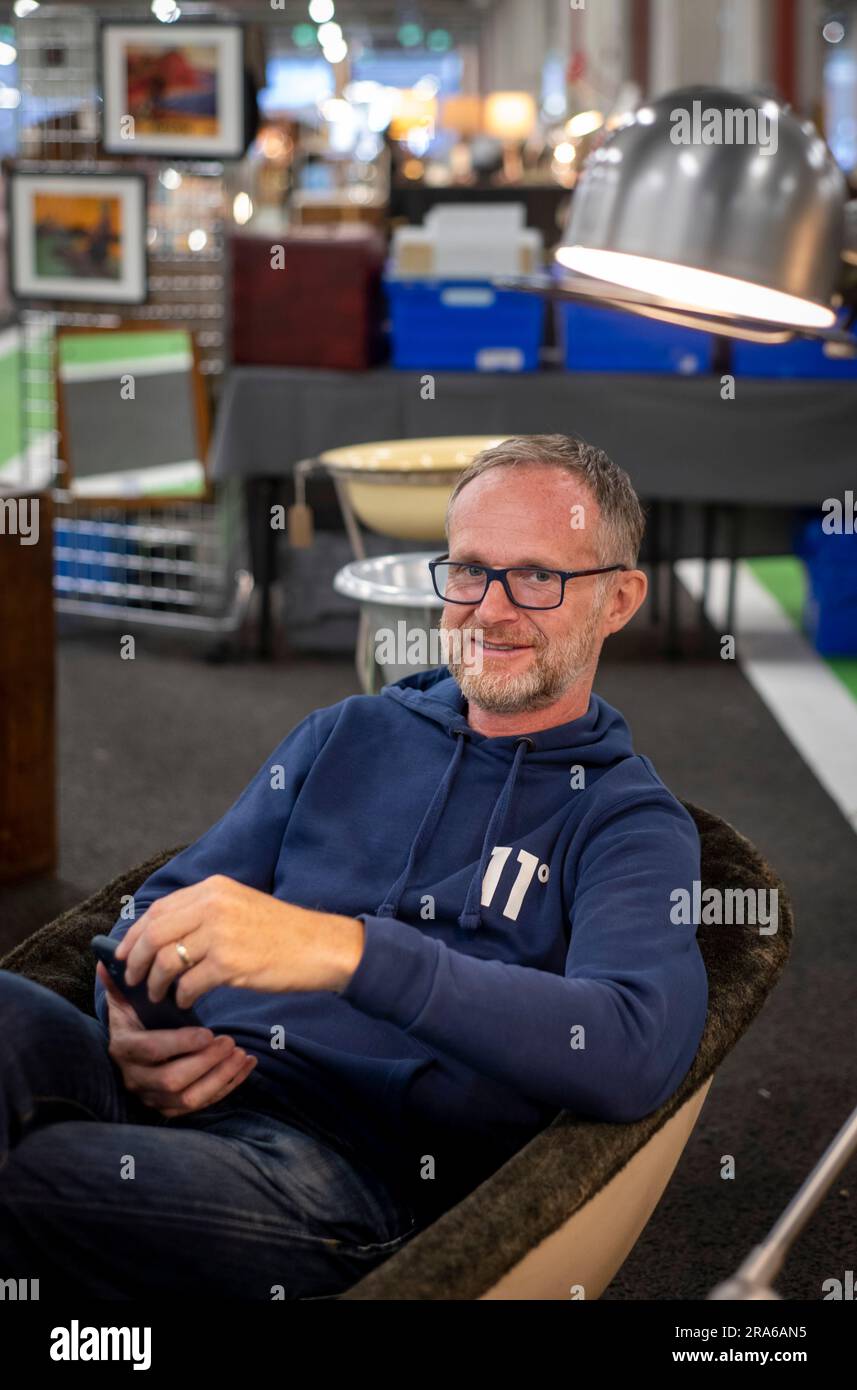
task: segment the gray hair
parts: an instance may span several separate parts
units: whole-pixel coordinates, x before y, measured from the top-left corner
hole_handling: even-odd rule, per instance
[[[450,496],[446,516],[446,531],[448,537],[452,507],[460,492],[477,477],[494,469],[540,464],[556,468],[578,479],[589,491],[598,505],[600,521],[594,541],[598,563],[606,565],[620,563],[632,568],[636,566],[645,526],[645,517],[639,500],[627,473],[612,461],[604,451],[576,437],[555,434],[512,437],[479,453],[460,476]]]

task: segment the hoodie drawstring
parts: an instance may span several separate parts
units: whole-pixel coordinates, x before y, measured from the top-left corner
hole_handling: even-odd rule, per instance
[[[533,741],[525,736],[518,740],[516,752],[504,786],[496,803],[485,833],[480,861],[468,889],[463,909],[458,919],[459,926],[466,930],[477,930],[481,925],[481,888],[493,847],[501,838],[519,771],[526,751],[534,747]]]
[[[403,894],[419,853],[432,836],[445,807],[463,752],[468,733],[466,729],[457,729],[455,749],[442,779],[415,835],[405,867],[387,893],[385,901],[376,910],[375,915],[379,917],[395,917]]]
[[[489,820],[484,837],[479,863],[469,885],[458,923],[465,930],[477,930],[481,925],[481,888],[494,844],[501,838],[521,765],[526,751],[536,746],[530,738],[524,736],[517,740],[517,748],[507,777]],[[421,851],[431,838],[442,815],[462,757],[468,730],[457,728],[455,750],[415,836],[404,868],[387,893],[384,902],[377,907],[374,915],[381,917],[396,917],[408,881]]]

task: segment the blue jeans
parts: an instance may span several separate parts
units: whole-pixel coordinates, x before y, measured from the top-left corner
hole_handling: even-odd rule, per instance
[[[120,1071],[107,1052],[108,1036],[100,1023],[42,985],[0,969],[0,1278],[39,1278],[41,1299],[79,1294],[115,1299],[183,1294],[260,1300],[334,1297],[408,1242],[418,1227],[409,1203],[360,1160],[349,1144],[323,1130],[290,1103],[275,1100],[252,1075],[222,1102],[171,1120],[142,1105],[123,1085]]]

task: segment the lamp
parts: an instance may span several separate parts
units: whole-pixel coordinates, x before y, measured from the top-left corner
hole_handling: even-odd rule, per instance
[[[532,133],[536,119],[536,108],[534,99],[528,92],[505,91],[492,93],[485,99],[485,132],[500,139],[507,140],[524,140]]]
[[[441,107],[441,125],[443,129],[455,132],[462,136],[470,136],[478,134],[482,128],[482,100],[478,95],[458,94],[444,98]]]
[[[487,96],[484,105],[484,132],[502,141],[504,150],[504,174],[510,182],[520,178],[523,171],[520,158],[519,146],[534,130],[537,116],[535,99],[526,91],[498,91]]]
[[[403,141],[413,129],[423,129],[433,135],[437,111],[437,99],[432,95],[423,94],[413,89],[405,89],[399,91],[395,101],[392,118],[389,127],[390,138]]]
[[[834,327],[836,315],[831,303],[843,249],[846,182],[813,124],[771,100],[721,88],[695,87],[672,92],[632,113],[590,156],[579,178],[563,238],[555,253],[563,288],[576,297],[596,297],[637,313],[682,322],[720,334],[780,342],[797,333],[853,342]]]
[[[710,1300],[744,1301],[776,1300],[780,1297],[772,1287],[773,1280],[780,1272],[790,1248],[829,1192],[835,1180],[857,1153],[857,1110],[854,1110],[763,1241],[753,1248],[734,1276],[716,1286],[708,1296]]]

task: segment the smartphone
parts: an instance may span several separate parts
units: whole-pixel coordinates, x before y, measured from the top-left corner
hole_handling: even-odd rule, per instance
[[[192,1008],[183,1009],[176,1003],[175,994],[177,980],[173,980],[164,999],[153,1003],[148,996],[146,978],[132,986],[127,985],[125,979],[126,960],[115,957],[119,941],[104,935],[97,935],[90,942],[91,948],[98,960],[102,962],[114,983],[131,1004],[140,1020],[147,1029],[168,1029],[203,1026]]]

